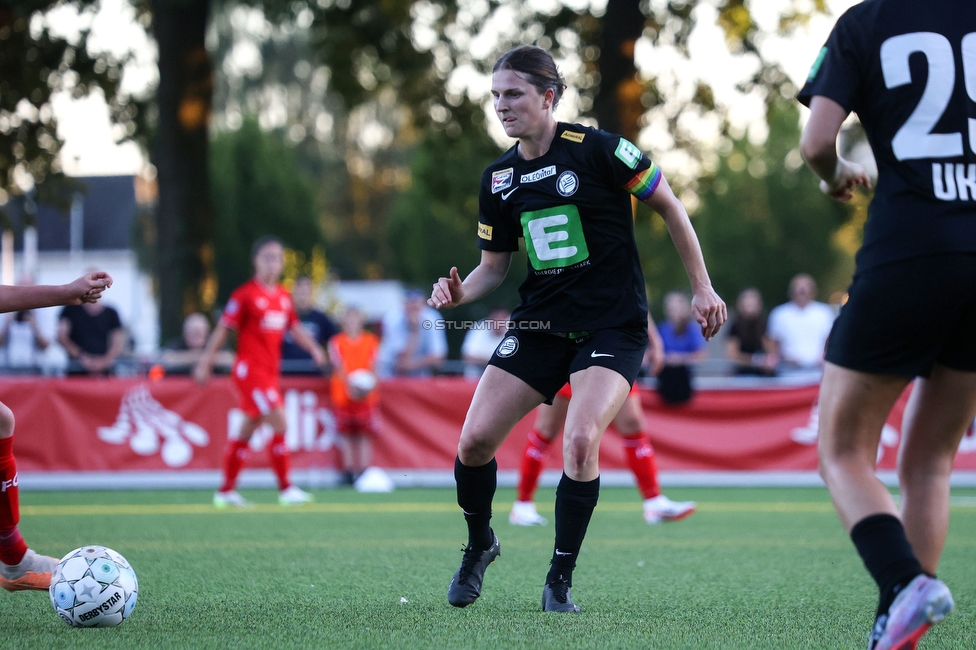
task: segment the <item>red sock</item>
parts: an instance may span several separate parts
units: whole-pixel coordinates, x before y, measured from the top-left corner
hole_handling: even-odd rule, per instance
[[[15,460],[13,454],[13,436],[0,439],[0,562],[9,565],[15,565],[20,563],[28,549],[17,528],[19,520],[19,499],[18,478]]]
[[[231,491],[235,489],[238,477],[247,459],[248,453],[248,441],[229,439],[226,446],[225,450],[223,470],[224,476],[224,481],[220,489],[221,492]]]
[[[657,478],[657,470],[654,450],[647,435],[643,431],[629,436],[623,436],[623,441],[627,464],[635,476],[639,490],[642,494],[644,499],[654,498],[661,493]]]
[[[284,490],[292,486],[289,480],[290,464],[290,457],[285,438],[284,432],[275,432],[270,442],[269,449],[271,464],[277,478],[280,491]]]
[[[543,438],[535,429],[529,432],[520,467],[520,475],[517,500],[522,501],[532,501],[538,485],[539,477],[544,465],[545,454],[551,442]]]

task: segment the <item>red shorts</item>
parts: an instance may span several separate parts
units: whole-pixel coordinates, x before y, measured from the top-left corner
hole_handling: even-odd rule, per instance
[[[557,397],[561,397],[568,400],[571,399],[572,395],[571,385],[567,382],[556,394]],[[638,393],[638,387],[635,381],[628,396],[637,395]]]
[[[336,423],[337,432],[341,435],[362,435],[375,436],[377,431],[375,410],[373,405],[367,402],[350,402],[344,405],[338,405],[333,407]]]
[[[236,386],[240,393],[240,408],[249,418],[256,419],[284,406],[284,401],[279,386],[278,376],[265,376],[251,372],[241,371],[240,364],[235,364],[232,377]]]

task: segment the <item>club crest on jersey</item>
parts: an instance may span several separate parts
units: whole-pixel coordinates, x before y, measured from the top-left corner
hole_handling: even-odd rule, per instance
[[[501,342],[496,350],[496,355],[502,358],[512,357],[516,353],[519,346],[517,338],[514,336],[508,336]]]
[[[575,173],[567,170],[560,174],[556,182],[556,188],[558,193],[564,197],[568,197],[574,194],[577,190],[579,186],[579,179]]]
[[[514,168],[506,168],[508,169],[499,170],[492,173],[491,182],[491,193],[494,194],[510,187],[514,177]]]
[[[555,175],[556,173],[556,169],[555,165],[551,165],[538,170],[537,170],[528,174],[523,174],[520,179],[520,183],[533,183]]]

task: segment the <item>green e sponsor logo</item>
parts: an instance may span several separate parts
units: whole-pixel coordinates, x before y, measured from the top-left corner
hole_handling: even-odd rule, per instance
[[[534,269],[539,270],[571,266],[588,258],[589,255],[578,210],[574,204],[521,213],[521,221],[528,255]]]
[[[809,72],[807,79],[809,81],[813,80],[816,76],[821,66],[828,51],[828,49],[825,45],[820,51]]]
[[[615,151],[615,156],[633,170],[642,158],[642,153],[640,149],[621,136]]]

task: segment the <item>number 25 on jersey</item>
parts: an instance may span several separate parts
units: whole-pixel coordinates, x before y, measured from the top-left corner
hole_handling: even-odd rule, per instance
[[[922,96],[914,110],[892,139],[892,152],[899,161],[915,159],[950,158],[962,156],[964,152],[963,133],[932,133],[933,129],[942,117],[950,102],[955,86],[955,63],[952,45],[944,35],[931,32],[916,32],[891,37],[882,44],[880,51],[883,77],[887,88],[892,89],[912,82],[909,59],[912,54],[923,53],[928,67],[927,81]],[[933,183],[935,196],[941,200],[976,199],[976,165],[972,164],[933,163]],[[976,33],[969,33],[961,39],[961,50],[965,90],[970,99],[976,103]],[[967,118],[969,147],[976,154],[976,118]]]

